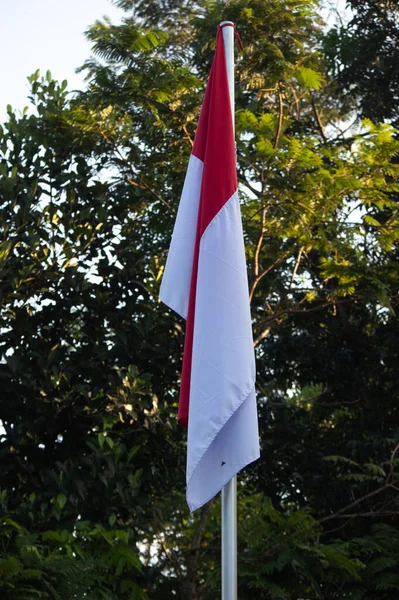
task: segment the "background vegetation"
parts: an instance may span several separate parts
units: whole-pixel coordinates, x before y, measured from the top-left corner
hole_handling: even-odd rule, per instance
[[[94,52],[82,68],[88,78],[85,92],[69,95],[67,86],[37,72],[30,77],[32,110],[10,111],[0,133],[0,366],[1,472],[0,595],[3,600],[63,599],[154,600],[169,598],[211,600],[220,594],[220,512],[217,499],[190,517],[184,501],[185,433],[175,424],[184,324],[158,302],[158,291],[213,50],[217,25],[222,19],[236,22],[245,48],[237,57],[236,113],[238,164],[258,371],[257,378],[262,457],[239,477],[239,600],[307,599],[395,600],[399,594],[399,521],[399,370],[399,265],[398,62],[398,6],[393,0],[350,0],[351,20],[328,28],[320,18],[322,3],[305,0],[233,0],[229,1],[117,0],[126,17],[118,24],[99,20],[86,31]]]

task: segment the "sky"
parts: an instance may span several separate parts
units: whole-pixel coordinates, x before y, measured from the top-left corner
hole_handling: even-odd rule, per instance
[[[39,68],[43,76],[49,69],[54,79],[61,81],[67,78],[69,90],[84,88],[83,76],[74,72],[90,55],[90,43],[85,40],[84,33],[88,26],[107,14],[116,24],[124,13],[111,4],[111,0],[0,0],[0,54],[2,58],[0,96],[0,123],[5,117],[7,104],[11,104],[13,108],[21,109],[28,104],[27,96],[29,92],[27,77]]]
[[[90,45],[84,37],[84,32],[90,25],[107,14],[116,24],[124,13],[115,7],[110,0],[0,0],[0,54],[2,58],[0,96],[0,122],[4,121],[6,116],[6,105],[10,103],[13,108],[22,110],[30,102],[26,99],[29,92],[27,77],[39,68],[43,76],[49,69],[54,79],[61,81],[67,78],[69,90],[83,89],[85,85],[82,74],[76,74],[75,70],[90,56]],[[328,0],[331,8],[337,7],[342,13],[346,0]],[[323,12],[323,18],[332,19],[331,10]]]

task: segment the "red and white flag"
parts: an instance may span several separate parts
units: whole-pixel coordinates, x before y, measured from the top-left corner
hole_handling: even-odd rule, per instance
[[[259,457],[259,441],[255,389],[255,366],[245,253],[239,204],[234,135],[222,30],[219,26],[216,50],[188,168],[161,287],[160,297],[163,302],[187,320],[178,418],[180,423],[188,428],[187,457],[187,500],[190,510],[194,511],[213,497],[239,470]]]

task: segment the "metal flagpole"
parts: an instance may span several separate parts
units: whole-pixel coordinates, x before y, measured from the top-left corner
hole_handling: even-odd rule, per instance
[[[237,479],[235,475],[222,490],[222,600],[237,600]]]
[[[222,490],[222,600],[237,600],[237,481],[235,475]],[[221,22],[224,44],[229,87],[230,98],[233,122],[233,131],[235,126],[234,119],[234,108],[235,104],[234,95],[234,23],[227,21]]]

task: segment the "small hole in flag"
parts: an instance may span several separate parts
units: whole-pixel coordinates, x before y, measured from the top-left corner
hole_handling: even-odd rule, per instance
[[[226,463],[223,461],[221,464],[221,466],[224,466]]]

